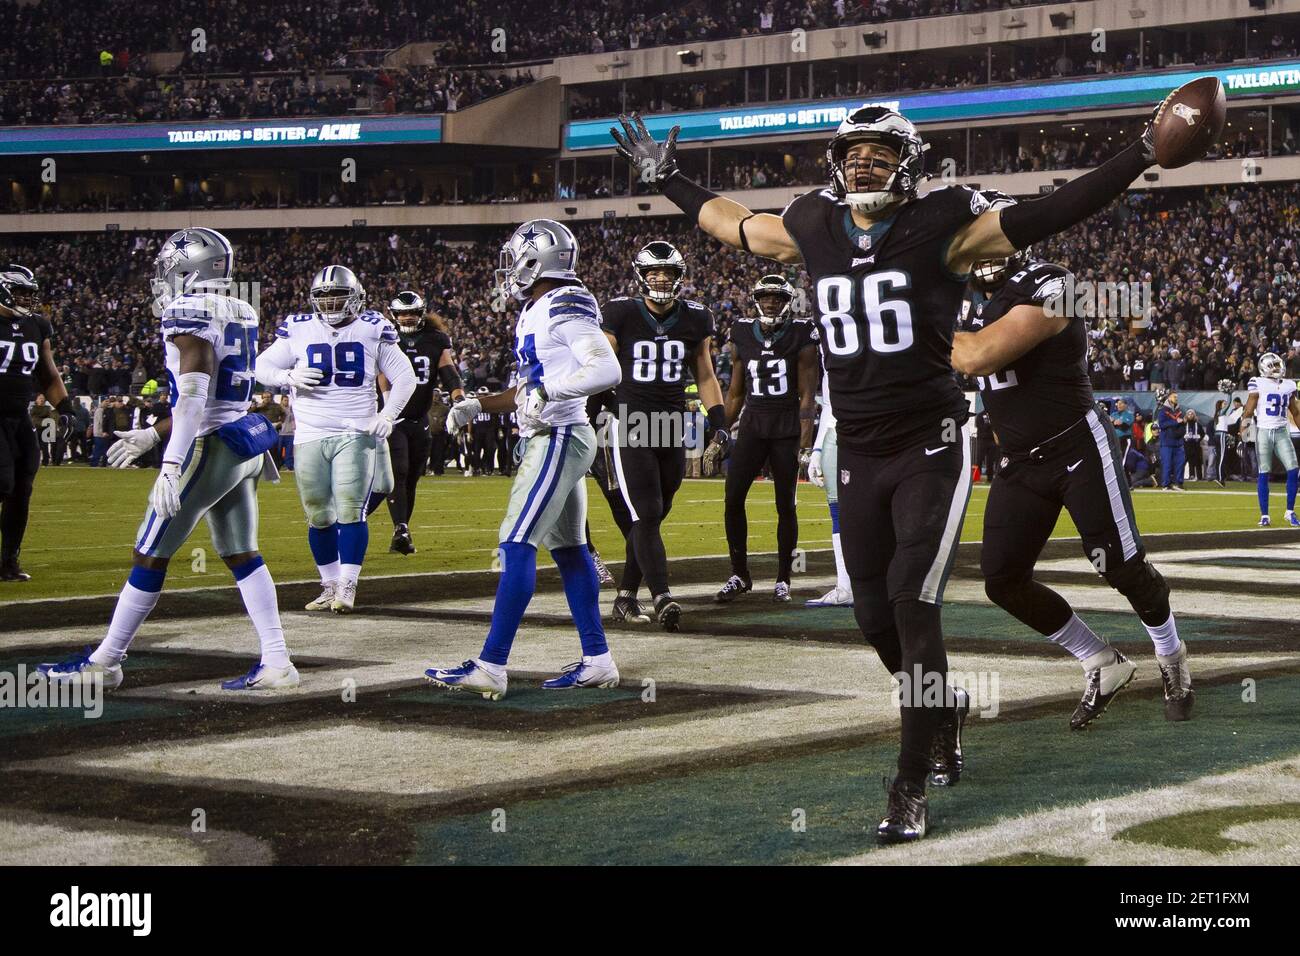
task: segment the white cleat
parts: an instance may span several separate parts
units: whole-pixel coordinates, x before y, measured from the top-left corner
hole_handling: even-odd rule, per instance
[[[335,597],[335,593],[337,585],[336,582],[324,582],[322,593],[317,598],[305,605],[305,609],[309,611],[323,611],[330,610]]]
[[[1104,651],[1085,661],[1085,691],[1070,720],[1071,730],[1082,730],[1102,715],[1114,697],[1134,679],[1137,668],[1132,662],[1115,649],[1108,647]]]
[[[221,682],[222,690],[240,691],[245,690],[274,690],[291,688],[299,686],[300,682],[299,674],[292,663],[283,668],[270,667],[259,662],[253,665],[246,674],[238,678]]]
[[[542,687],[546,689],[569,689],[577,687],[584,688],[613,688],[619,686],[620,676],[616,666],[612,663],[608,665],[599,665],[592,663],[592,658],[584,657],[582,661],[568,665],[560,676],[543,682]]]
[[[1270,527],[1271,524],[1269,515],[1262,515],[1259,521],[1257,526],[1262,528],[1265,527]]]
[[[350,613],[354,606],[357,586],[357,582],[343,582],[336,588],[334,597],[329,609],[336,614],[343,614]]]
[[[39,664],[37,668],[38,673],[43,674],[51,683],[66,686],[98,686],[107,691],[114,690],[120,686],[123,680],[123,673],[120,663],[106,666],[90,661],[91,648],[87,647],[83,653],[73,655],[61,662]]]
[[[821,597],[805,601],[806,607],[814,608],[819,607],[853,607],[853,597],[850,591],[841,588],[837,585]]]
[[[503,671],[500,677],[494,675],[484,668],[477,659],[471,659],[454,668],[430,668],[425,671],[425,677],[436,685],[453,690],[467,690],[481,695],[484,699],[499,700],[506,695],[508,683],[508,675]]]

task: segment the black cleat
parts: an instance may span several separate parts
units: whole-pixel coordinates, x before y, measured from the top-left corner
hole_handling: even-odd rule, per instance
[[[635,625],[642,625],[651,623],[651,618],[634,596],[620,594],[615,599],[612,612],[613,619],[618,622]]]
[[[0,581],[13,582],[25,582],[31,579],[31,575],[22,570],[16,557],[6,560],[0,563]]]
[[[887,811],[876,831],[879,842],[886,844],[913,842],[925,837],[928,821],[928,801],[924,790],[918,785],[895,780],[889,789]]]
[[[1112,650],[1115,661],[1086,671],[1086,689],[1070,720],[1071,730],[1082,730],[1102,715],[1113,698],[1134,679],[1137,667],[1116,650]]]
[[[970,709],[970,695],[962,688],[953,688],[955,700],[954,707],[944,715],[944,719],[936,732],[931,751],[933,768],[930,778],[930,784],[942,787],[957,786],[964,768],[964,760],[961,744],[961,734]]]
[[[655,620],[668,632],[677,632],[680,628],[680,621],[682,610],[679,604],[674,600],[670,594],[666,593],[659,596],[655,602]]]
[[[752,582],[744,580],[734,573],[715,595],[715,603],[729,603],[736,597],[752,590]]]
[[[1194,701],[1194,692],[1191,686],[1191,678],[1187,663],[1187,649],[1185,643],[1180,641],[1179,651],[1171,657],[1156,656],[1163,683],[1165,714],[1167,721],[1177,722],[1190,720]]]
[[[395,529],[390,545],[389,552],[398,553],[409,556],[416,553],[416,549],[408,529],[403,525]]]

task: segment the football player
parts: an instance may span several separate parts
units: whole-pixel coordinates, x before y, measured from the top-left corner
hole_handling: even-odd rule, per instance
[[[1290,439],[1288,417],[1294,417],[1300,422],[1300,398],[1295,381],[1284,378],[1285,366],[1279,354],[1268,352],[1260,357],[1257,364],[1259,374],[1248,382],[1248,395],[1242,414],[1243,421],[1255,417],[1258,466],[1257,490],[1261,516],[1258,527],[1269,527],[1269,476],[1275,455],[1286,471],[1286,522],[1293,527],[1300,527],[1300,521],[1295,512],[1297,489],[1298,465],[1295,449]]]
[[[954,337],[953,367],[975,378],[1004,458],[989,488],[980,563],[989,599],[1075,656],[1085,672],[1085,690],[1069,721],[1072,729],[1087,728],[1133,678],[1137,667],[1090,628],[1059,593],[1033,579],[1034,566],[1064,507],[1078,529],[1084,553],[1106,580],[1129,601],[1153,641],[1164,684],[1166,718],[1177,721],[1189,719],[1194,699],[1185,645],[1178,636],[1167,583],[1149,561],[1135,521],[1119,441],[1110,417],[1097,409],[1087,368],[1087,321],[1081,316],[1064,315],[1063,295],[1074,281],[1063,267],[1034,259],[1025,252],[974,263],[970,307],[964,310]]]
[[[19,564],[19,555],[27,524],[34,479],[41,462],[37,437],[28,409],[34,391],[39,390],[57,410],[59,431],[64,438],[71,433],[75,420],[74,408],[54,360],[51,345],[52,323],[39,311],[39,285],[30,269],[13,263],[0,271],[0,317],[9,327],[0,330],[0,581],[21,582],[31,579]]]
[[[134,636],[158,602],[170,558],[205,516],[215,549],[232,572],[261,644],[261,658],[244,676],[221,683],[227,691],[278,689],[298,686],[299,677],[286,648],[274,583],[257,548],[257,482],[263,473],[277,478],[269,451],[279,439],[267,418],[247,411],[253,390],[252,368],[257,350],[258,315],[250,304],[229,294],[234,252],[224,235],[202,226],[175,232],[160,247],[151,286],[161,328],[173,414],[150,427],[117,433],[121,439],[108,449],[108,460],[122,468],[164,441],[162,464],[136,538],[132,568],[119,597],[105,638],[92,652],[37,668],[56,682],[101,682],[104,689],[116,689],[123,679],[121,663]]]
[[[389,317],[399,331],[399,345],[410,361],[415,375],[415,389],[396,420],[388,444],[393,471],[394,488],[387,501],[394,528],[389,551],[409,555],[417,553],[408,526],[415,502],[417,484],[429,461],[431,444],[428,416],[432,405],[435,376],[455,402],[464,398],[463,386],[453,357],[452,342],[444,322],[438,315],[428,313],[424,299],[416,291],[401,291],[389,304]],[[387,407],[391,385],[382,372],[378,378],[380,392]]]
[[[458,431],[483,411],[499,413],[515,409],[524,446],[499,534],[501,573],[489,633],[480,655],[455,667],[427,669],[425,676],[439,686],[468,689],[490,699],[499,699],[508,691],[507,662],[513,641],[535,588],[537,548],[546,546],[559,570],[582,647],[582,659],[542,685],[546,689],[617,686],[620,676],[608,648],[600,616],[598,576],[586,543],[586,475],[596,455],[596,439],[585,409],[587,397],[619,384],[619,363],[600,327],[600,311],[595,299],[577,277],[578,244],[566,225],[539,218],[522,224],[503,247],[496,276],[498,287],[523,305],[514,330],[518,385],[507,391],[467,400],[449,409],[447,430]]]
[[[837,579],[836,585],[822,597],[806,601],[806,607],[851,607],[853,603],[851,582],[844,562],[839,523],[836,423],[829,395],[828,379],[823,376],[820,398],[821,409],[817,433],[807,467],[810,482],[826,491],[832,526],[832,540]]]
[[[830,188],[804,193],[778,215],[758,214],[687,179],[676,166],[676,127],[662,144],[654,140],[636,115],[610,133],[643,182],[653,184],[710,235],[730,246],[785,263],[803,263],[811,281],[821,349],[837,420],[841,478],[854,489],[841,500],[842,544],[853,587],[855,618],[891,674],[903,672],[946,686],[946,655],[942,640],[940,602],[962,525],[972,474],[964,425],[970,411],[950,365],[952,333],[967,276],[974,262],[1005,255],[1062,231],[1102,209],[1154,162],[1154,130],[1148,122],[1139,140],[1100,167],[1041,197],[1018,204],[1006,196],[959,186],[933,190],[920,198],[926,145],[910,120],[883,106],[865,105],[848,113],[827,146]],[[928,694],[903,695],[900,765],[877,836],[885,843],[923,838],[927,821],[926,782],[936,733],[953,761],[959,749],[966,694],[945,692],[942,707],[928,706]]]
[[[778,571],[772,600],[789,603],[793,556],[798,544],[797,487],[800,466],[810,460],[816,404],[818,370],[815,327],[809,320],[790,317],[796,291],[782,275],[771,274],[761,277],[752,289],[757,318],[737,319],[731,326],[729,347],[733,372],[726,402],[727,422],[739,422],[737,437],[731,451],[725,486],[725,524],[732,574],[715,596],[716,602],[729,602],[752,589],[747,552],[748,525],[745,504],[752,484],[766,465],[773,481],[777,514]],[[711,447],[705,454],[710,457],[717,452]]]
[[[607,417],[607,444],[611,457],[611,477],[630,520],[623,577],[614,604],[614,619],[636,622],[645,616],[636,600],[642,574],[651,593],[655,621],[668,631],[678,631],[682,611],[669,590],[668,561],[660,527],[685,476],[687,420],[686,386],[690,377],[698,384],[712,431],[727,436],[723,399],[712,362],[713,315],[702,303],[680,297],[687,270],[681,252],[665,240],[654,240],[643,247],[633,260],[633,272],[640,296],[614,298],[604,306],[602,326],[621,363],[621,381],[613,397],[613,414]]]
[[[287,315],[275,331],[276,341],[258,357],[256,379],[271,388],[290,387],[296,420],[295,477],[308,524],[308,543],[322,582],[322,595],[306,605],[306,610],[328,610],[338,614],[352,612],[369,536],[367,513],[395,487],[387,440],[416,386],[416,374],[393,325],[381,313],[366,309],[364,288],[349,268],[331,264],[318,272],[310,285],[310,312]],[[377,378],[381,373],[390,387],[382,410],[377,411]]]

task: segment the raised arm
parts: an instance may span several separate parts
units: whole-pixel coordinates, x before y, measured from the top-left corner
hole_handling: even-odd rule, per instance
[[[1061,332],[1070,320],[1064,316],[1048,315],[1042,307],[1023,304],[1013,308],[997,321],[976,332],[958,332],[954,334],[952,364],[954,369],[967,375],[984,376],[998,372],[1045,340]]]

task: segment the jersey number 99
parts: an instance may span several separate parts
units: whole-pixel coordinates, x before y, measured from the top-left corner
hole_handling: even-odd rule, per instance
[[[326,343],[314,343],[308,346],[306,351],[308,366],[322,371],[322,379],[318,387],[326,387],[332,385],[343,387],[359,387],[364,384],[365,374],[364,347],[359,342],[339,342],[332,348]]]

